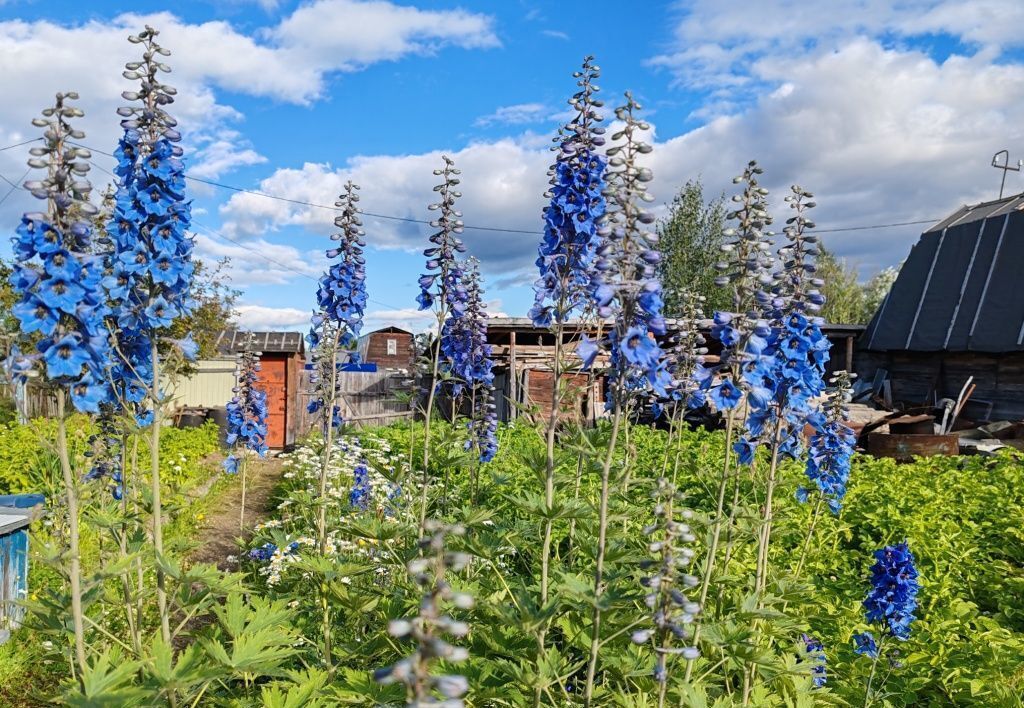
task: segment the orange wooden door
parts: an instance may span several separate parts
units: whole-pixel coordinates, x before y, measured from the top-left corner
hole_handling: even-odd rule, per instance
[[[274,359],[262,358],[257,386],[266,393],[268,413],[267,424],[267,445],[271,448],[281,448],[285,447],[287,418],[287,362],[283,359]]]

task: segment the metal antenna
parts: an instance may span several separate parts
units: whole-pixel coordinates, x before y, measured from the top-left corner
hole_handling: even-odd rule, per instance
[[[1020,172],[1024,161],[1018,159],[1016,167],[1010,166],[1009,161],[1009,153],[1006,148],[994,154],[992,158],[991,166],[1002,170],[1003,171],[1000,189],[999,198],[1002,199],[1005,185],[1006,175],[1008,171]],[[1000,162],[1000,156],[1002,156],[1002,162]]]

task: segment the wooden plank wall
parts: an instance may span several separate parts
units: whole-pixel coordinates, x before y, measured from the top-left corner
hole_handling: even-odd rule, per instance
[[[574,373],[562,374],[561,380],[564,387],[560,403],[560,419],[564,421],[574,421],[580,424],[591,423],[603,413],[603,401],[600,378],[591,379],[590,374]],[[550,370],[539,368],[531,368],[524,371],[523,386],[526,405],[538,405],[543,421],[551,416],[554,373]],[[588,392],[588,382],[591,386]]]
[[[400,372],[383,370],[376,372],[343,372],[339,374],[339,384],[341,392],[341,410],[346,422],[361,426],[387,425],[413,415],[410,404],[399,402],[395,394],[410,392],[414,386],[412,377]],[[295,430],[297,437],[302,437],[312,430],[317,418],[307,412],[310,385],[309,380],[310,372],[304,369],[300,373],[296,395],[298,400]]]
[[[383,368],[395,368],[411,370],[415,363],[415,354],[412,335],[404,332],[374,332],[368,335],[368,340],[363,343],[361,354],[365,362],[374,363]],[[396,351],[395,355],[388,355],[387,340],[396,340]]]
[[[857,353],[857,371],[863,380],[871,382],[877,369],[882,367],[888,371],[894,401],[915,405],[932,403],[936,398],[956,398],[969,377],[973,377],[973,383],[976,387],[971,400],[993,402],[992,420],[1024,420],[1024,352],[993,354],[966,352],[955,353],[933,352],[872,352],[862,351]]]

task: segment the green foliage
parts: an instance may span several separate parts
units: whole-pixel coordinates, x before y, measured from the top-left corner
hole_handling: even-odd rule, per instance
[[[210,465],[204,463],[209,456],[220,451],[220,431],[215,423],[208,421],[204,425],[194,428],[167,428],[161,431],[160,447],[161,451],[161,478],[170,488],[184,486],[209,474]]]
[[[713,283],[717,273],[715,266],[721,255],[720,248],[724,241],[725,216],[726,212],[723,196],[707,202],[700,179],[686,183],[673,199],[667,217],[658,224],[659,246],[663,259],[659,267],[659,275],[662,283],[666,317],[680,316],[684,293],[689,292],[705,296],[705,311],[732,309],[728,293]]]
[[[1024,680],[1024,538],[1017,521],[1024,510],[1024,467],[1015,458],[933,458],[906,465],[858,456],[843,513],[823,515],[799,577],[793,575],[812,513],[792,495],[805,479],[795,463],[782,465],[768,599],[761,608],[746,588],[755,563],[751,546],[735,542],[728,570],[716,575],[706,612],[705,655],[695,663],[696,684],[672,683],[669,705],[734,705],[745,665],[753,663],[759,675],[750,704],[768,706],[861,705],[870,661],[853,653],[851,634],[866,628],[862,610],[872,550],[908,538],[922,575],[921,607],[909,641],[900,646],[902,667],[890,671],[883,693],[887,705],[1017,706]],[[537,490],[542,475],[543,441],[533,428],[515,425],[502,427],[499,458],[486,468],[476,504],[469,503],[469,470],[456,467],[432,503],[435,512],[446,499],[451,518],[468,520],[470,530],[461,547],[476,558],[459,585],[477,598],[477,606],[466,618],[472,627],[469,663],[455,669],[470,678],[469,706],[530,705],[535,685],[543,685],[544,705],[578,705],[563,692],[580,676],[589,642],[597,474],[594,455],[608,442],[605,427],[564,437],[557,453],[558,493],[550,510]],[[341,494],[342,521],[334,532],[355,544],[350,565],[335,569],[333,585],[335,661],[345,669],[330,683],[340,704],[363,705],[401,698],[367,680],[372,669],[392,663],[402,655],[385,631],[389,619],[408,615],[417,602],[416,589],[409,584],[402,564],[414,553],[414,528],[401,517],[370,519],[348,512]],[[627,487],[623,475],[613,480],[605,619],[600,659],[603,677],[594,701],[601,706],[657,706],[657,686],[649,677],[651,659],[629,641],[629,632],[642,617],[638,564],[647,554],[640,529],[649,519],[647,488],[665,458],[667,433],[642,426],[627,429],[621,460],[636,470]],[[689,430],[679,444],[678,480],[699,520],[713,510],[722,445],[722,434]],[[300,561],[284,565],[278,580],[264,589],[271,597],[300,603],[299,629],[314,647],[319,631],[308,576],[323,577],[329,569]],[[286,544],[308,532],[310,516],[302,507],[307,482],[300,471],[285,484],[282,523],[253,541]],[[765,466],[761,462],[739,478],[740,507],[730,534],[737,541],[754,535],[759,516],[755,503]],[[535,597],[542,520],[554,518],[556,555],[551,603],[540,608]],[[799,638],[804,631],[823,640],[828,658],[829,683],[825,689],[812,689],[809,664],[799,660]],[[365,444],[384,447],[388,456],[402,457],[409,448],[409,426],[397,425],[361,436]],[[536,658],[534,632],[543,622],[551,622],[546,655]],[[450,446],[451,427],[432,430],[439,460]],[[577,451],[585,453],[580,499],[572,498]],[[754,646],[754,626],[772,642]],[[351,483],[351,469],[341,469],[339,488]],[[434,471],[440,487],[442,465]]]
[[[55,451],[52,446],[56,433],[56,421],[38,418],[25,425],[14,423],[0,426],[0,494],[7,494],[48,491],[56,485],[59,472]],[[72,455],[81,455],[87,449],[90,430],[88,420],[83,416],[73,416],[68,423],[69,444]]]
[[[56,434],[56,421],[45,419],[36,419],[25,425],[14,424],[0,425],[0,494],[44,492],[57,487],[59,473],[55,451],[51,448]],[[179,429],[167,427],[161,434],[162,479],[169,489],[184,486],[209,475],[209,467],[202,462],[220,449],[218,428],[212,422],[198,428]],[[72,416],[68,424],[71,455],[76,467],[83,475],[89,469],[84,454],[89,448],[89,440],[94,431],[86,416]]]
[[[840,259],[821,245],[817,263],[817,271],[815,276],[822,279],[825,284],[821,289],[826,299],[821,314],[827,322],[839,324],[867,324],[878,309],[898,275],[899,267],[891,267],[878,272],[866,283],[859,282],[857,269],[844,259]]]
[[[853,653],[852,634],[866,628],[861,606],[874,549],[906,539],[915,553],[921,576],[920,607],[908,641],[899,645],[901,667],[881,667],[887,676],[877,705],[1019,706],[1024,689],[1024,564],[1024,464],[1009,455],[993,458],[932,458],[906,464],[857,456],[841,515],[822,514],[805,559],[799,561],[813,509],[797,502],[792,493],[804,480],[801,466],[786,462],[780,469],[767,599],[750,594],[760,497],[766,466],[761,458],[736,478],[739,505],[724,539],[730,562],[715,574],[704,614],[702,650],[689,683],[682,681],[684,662],[671,663],[666,705],[738,706],[744,669],[753,665],[757,676],[749,704],[760,706],[862,705],[870,661]],[[271,543],[279,549],[269,561],[243,559],[238,574],[224,574],[209,566],[189,566],[169,557],[163,562],[176,606],[205,619],[172,650],[150,631],[140,659],[115,644],[93,655],[84,687],[67,681],[62,699],[73,705],[207,705],[402,705],[404,689],[375,684],[370,673],[403,657],[409,648],[388,634],[388,620],[415,615],[422,600],[404,565],[417,556],[418,470],[413,467],[423,427],[401,424],[360,434],[360,452],[350,436],[339,440],[329,488],[329,538],[337,556],[320,557],[312,539],[318,507],[311,487],[320,457],[315,441],[291,454],[280,490],[278,518],[259,528],[245,550]],[[550,508],[537,488],[543,478],[544,442],[536,429],[520,424],[502,426],[497,460],[481,469],[476,491],[459,440],[464,428],[440,423],[432,427],[431,513],[466,525],[467,535],[452,542],[474,558],[467,570],[450,578],[455,590],[473,595],[476,607],[452,612],[472,630],[460,643],[469,648],[469,662],[445,668],[469,678],[468,707],[532,705],[535,686],[541,686],[542,706],[576,706],[590,642],[599,461],[609,429],[564,431],[556,450],[556,496]],[[642,528],[652,516],[648,491],[659,470],[670,467],[694,514],[698,557],[706,547],[706,521],[714,506],[724,442],[720,432],[685,431],[671,447],[667,432],[630,425],[623,432],[613,474],[598,683],[594,706],[658,706],[649,649],[632,644],[629,634],[649,616],[642,600],[640,561],[650,555]],[[166,431],[167,462],[183,449],[191,465],[217,444],[215,430]],[[554,527],[551,600],[540,606],[536,586],[544,521],[550,517]],[[373,469],[374,503],[363,513],[347,505],[354,463],[361,458]],[[808,661],[801,661],[800,635],[805,632],[822,640],[828,659],[828,685],[814,689]],[[323,667],[322,604],[330,608],[332,672]],[[50,603],[49,616],[59,620],[66,596],[56,588],[40,600]],[[118,605],[87,591],[88,608]],[[536,652],[536,630],[548,627],[545,653]],[[407,490],[394,501],[387,494],[393,483]],[[118,566],[106,568],[108,582],[117,578]],[[59,621],[50,636],[68,632]]]

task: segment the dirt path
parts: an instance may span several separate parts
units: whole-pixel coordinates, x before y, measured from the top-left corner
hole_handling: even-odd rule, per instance
[[[203,542],[190,557],[192,562],[212,563],[222,570],[235,570],[227,560],[228,556],[239,554],[238,539],[240,535],[239,520],[241,501],[241,484],[235,484],[223,494],[196,529],[195,536]],[[247,477],[245,536],[249,538],[253,526],[270,518],[272,510],[271,495],[283,472],[283,459],[269,458],[264,461],[250,462]]]

